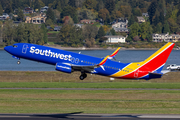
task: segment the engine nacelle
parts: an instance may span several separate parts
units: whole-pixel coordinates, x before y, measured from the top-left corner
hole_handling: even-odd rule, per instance
[[[56,70],[59,71],[67,73],[71,73],[72,71],[72,69],[70,65],[66,65],[61,63],[57,63],[56,66]]]

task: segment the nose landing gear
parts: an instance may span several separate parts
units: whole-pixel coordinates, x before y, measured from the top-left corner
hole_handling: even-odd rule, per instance
[[[21,62],[19,61],[21,60],[17,61],[18,66]]]
[[[87,74],[85,73],[81,73],[80,78],[79,76],[80,80],[81,80],[85,79],[87,76]]]

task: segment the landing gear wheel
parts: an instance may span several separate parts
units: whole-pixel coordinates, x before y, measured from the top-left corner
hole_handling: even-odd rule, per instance
[[[79,80],[82,80],[86,78],[88,76],[86,75],[88,74],[85,73],[81,74],[79,78],[81,79]]]
[[[17,62],[18,66],[21,62],[19,61]]]

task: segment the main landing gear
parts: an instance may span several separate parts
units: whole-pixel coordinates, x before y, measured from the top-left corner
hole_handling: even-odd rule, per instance
[[[81,80],[85,79],[87,76],[87,74],[85,73],[81,73],[80,78],[79,76],[80,80]]]

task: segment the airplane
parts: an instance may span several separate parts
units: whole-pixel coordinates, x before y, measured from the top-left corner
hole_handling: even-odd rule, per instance
[[[174,46],[174,43],[169,42],[166,44],[161,48],[145,60],[140,62],[124,63],[119,62],[112,60],[117,54],[120,48],[120,47],[115,50],[111,55],[108,55],[104,58],[100,58],[76,53],[44,46],[34,44],[24,43],[18,43],[14,44],[11,46],[7,46],[3,49],[14,56],[12,57],[18,59],[18,64],[20,64],[20,58],[36,61],[54,65],[56,70],[59,71],[67,73],[71,73],[74,71],[79,71],[81,72],[80,79],[81,80],[85,79],[87,77],[87,73],[96,74],[113,78],[126,79],[145,79],[147,80],[157,78],[161,78],[161,76],[168,72],[162,70]]]

